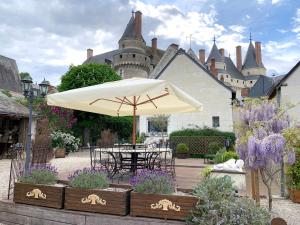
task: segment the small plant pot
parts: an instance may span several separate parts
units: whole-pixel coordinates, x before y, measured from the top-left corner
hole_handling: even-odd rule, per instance
[[[66,152],[64,148],[55,148],[54,152],[55,158],[65,158],[66,154]]]
[[[64,205],[65,209],[82,211],[109,214],[124,216],[128,214],[129,212],[130,194],[131,190],[117,191],[104,190],[96,189],[84,189],[67,187],[65,191],[65,201]]]
[[[290,199],[295,203],[299,203],[300,205],[300,190],[292,189],[290,191]]]
[[[187,153],[178,153],[176,154],[177,158],[181,159],[185,159],[188,158],[189,154]]]
[[[179,220],[185,220],[189,216],[192,209],[194,209],[198,200],[196,197],[192,196],[172,195],[150,194],[145,194],[133,192],[131,193],[130,214],[132,216],[136,216],[158,218],[164,219]]]
[[[20,203],[33,205],[42,206],[60,209],[63,207],[64,187],[63,185],[56,186],[54,185],[46,185],[30,184],[26,183],[16,182],[14,188],[14,202],[16,203]]]

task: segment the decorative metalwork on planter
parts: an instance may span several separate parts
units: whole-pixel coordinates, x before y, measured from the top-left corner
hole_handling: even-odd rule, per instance
[[[92,205],[100,204],[101,205],[106,205],[106,200],[105,200],[101,198],[97,195],[96,194],[92,194],[86,197],[81,199],[81,201],[83,204],[87,204],[90,203]]]
[[[36,199],[42,198],[40,199],[46,199],[47,195],[46,197],[46,194],[42,193],[43,192],[39,189],[34,189],[31,191],[26,193],[26,197],[32,197]]]
[[[162,209],[164,211],[173,210],[179,212],[181,209],[181,207],[176,205],[169,200],[167,199],[163,199],[154,204],[151,204],[151,209]]]

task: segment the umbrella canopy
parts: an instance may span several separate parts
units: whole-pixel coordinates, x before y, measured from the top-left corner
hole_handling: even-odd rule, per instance
[[[48,105],[57,106],[71,109],[115,116],[126,116],[147,115],[151,115],[202,111],[202,104],[192,97],[168,81],[162,80],[138,78],[133,78],[131,79],[127,79],[76,89],[48,95],[47,100]],[[135,143],[135,117],[133,123],[133,143]]]

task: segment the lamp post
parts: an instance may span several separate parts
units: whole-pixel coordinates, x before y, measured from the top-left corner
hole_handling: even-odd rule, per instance
[[[27,175],[29,171],[30,161],[31,138],[32,113],[33,104],[33,100],[38,97],[37,96],[35,91],[34,93],[34,90],[32,86],[32,78],[29,76],[31,75],[27,75],[21,80],[22,84],[22,88],[24,93],[25,98],[27,98],[29,103],[29,114],[28,131],[26,145],[25,149],[26,153],[25,162],[25,174]],[[45,97],[48,91],[49,83],[49,82],[45,80],[45,77],[44,80],[39,84],[40,96]]]

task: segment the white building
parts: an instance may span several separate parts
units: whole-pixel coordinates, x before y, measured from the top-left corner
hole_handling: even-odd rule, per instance
[[[204,126],[216,128],[223,131],[233,131],[232,104],[232,99],[235,98],[235,91],[219,80],[212,74],[194,57],[191,51],[187,53],[182,49],[177,50],[175,45],[171,45],[168,49],[158,65],[151,75],[151,78],[167,80],[171,82],[192,96],[203,104],[203,111],[201,112],[178,114],[173,114],[169,117],[167,133],[186,128],[205,127]],[[139,129],[140,133],[148,133],[152,131],[150,125],[149,117],[145,116],[141,116]]]

